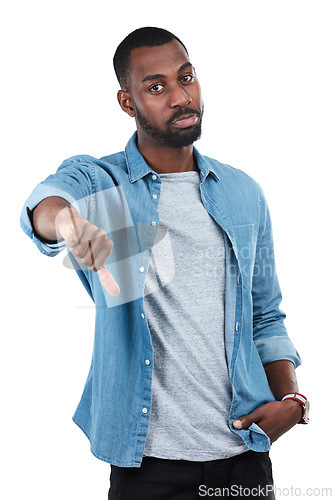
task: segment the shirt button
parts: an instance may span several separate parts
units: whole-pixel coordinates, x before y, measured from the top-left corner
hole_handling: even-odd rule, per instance
[[[141,313],[141,317],[144,318],[145,318],[145,317],[144,313]]]
[[[145,406],[142,410],[142,413],[145,414],[149,411],[148,410]]]
[[[154,173],[154,175],[152,175],[152,179],[155,180],[157,179],[157,177]]]
[[[158,224],[154,221],[150,223],[152,224],[151,225],[154,227]]]
[[[140,267],[139,270],[141,273],[145,271],[145,268],[144,267]]]
[[[151,360],[147,359],[146,358],[145,363],[147,366],[150,365],[150,361]]]
[[[157,197],[156,193],[155,195],[154,193],[152,196],[153,199],[156,199]]]

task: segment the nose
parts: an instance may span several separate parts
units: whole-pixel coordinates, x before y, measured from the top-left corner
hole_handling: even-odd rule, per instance
[[[183,107],[191,103],[192,99],[190,95],[186,92],[186,90],[183,86],[179,85],[175,85],[175,86],[169,89],[169,105],[171,108],[178,107]]]

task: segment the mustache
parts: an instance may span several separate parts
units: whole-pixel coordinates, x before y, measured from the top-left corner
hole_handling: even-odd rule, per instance
[[[171,125],[171,123],[179,118],[183,117],[185,115],[195,115],[199,117],[197,118],[200,118],[202,114],[199,110],[188,108],[190,107],[185,107],[176,111],[174,114],[167,122],[168,125]]]

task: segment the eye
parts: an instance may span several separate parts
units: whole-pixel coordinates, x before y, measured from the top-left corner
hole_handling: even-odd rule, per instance
[[[150,91],[153,93],[157,93],[159,92],[164,88],[162,84],[156,84],[149,88],[149,92]]]
[[[184,75],[181,79],[182,82],[185,83],[190,83],[194,80],[194,76],[191,74],[187,74],[189,75]]]

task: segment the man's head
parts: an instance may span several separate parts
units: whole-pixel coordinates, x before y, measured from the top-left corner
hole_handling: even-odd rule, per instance
[[[130,90],[131,83],[130,72],[131,54],[133,49],[143,47],[147,47],[160,46],[173,41],[176,40],[183,46],[187,54],[188,54],[186,47],[180,40],[180,39],[168,31],[160,28],[150,27],[143,28],[139,28],[128,35],[118,46],[114,55],[113,62],[114,69],[119,83],[122,90]]]
[[[118,100],[120,105],[125,112],[136,119],[139,139],[145,139],[161,146],[176,147],[188,146],[201,136],[201,121],[203,110],[200,87],[193,67],[189,60],[188,53],[183,43],[173,34],[163,29],[146,27],[136,30],[125,38],[118,47],[114,56],[114,66],[116,74],[122,89],[118,93]]]

